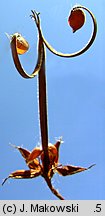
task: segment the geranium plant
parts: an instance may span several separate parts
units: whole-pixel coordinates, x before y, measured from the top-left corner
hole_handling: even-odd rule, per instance
[[[28,79],[33,78],[38,75],[39,107],[40,128],[41,132],[41,147],[35,147],[31,152],[28,150],[18,146],[13,146],[18,149],[22,156],[24,158],[29,169],[27,170],[18,170],[12,173],[3,181],[2,186],[8,178],[22,179],[33,178],[40,176],[44,178],[47,184],[50,189],[59,199],[64,200],[62,196],[53,186],[51,180],[53,176],[56,172],[61,175],[64,176],[70,175],[90,169],[94,164],[86,168],[80,166],[68,165],[64,165],[60,164],[59,159],[59,148],[62,141],[62,137],[54,144],[48,143],[48,122],[47,105],[46,88],[45,59],[45,48],[47,48],[54,54],[63,57],[69,58],[78,56],[82,54],[88,50],[94,41],[96,36],[97,29],[97,25],[96,20],[94,16],[90,10],[83,6],[75,6],[71,11],[68,18],[68,23],[72,28],[74,33],[83,26],[85,22],[85,15],[84,10],[88,12],[92,19],[93,23],[93,28],[92,33],[88,42],[82,49],[74,53],[67,54],[56,51],[47,41],[44,36],[42,30],[40,22],[40,14],[35,11],[31,11],[32,13],[31,17],[35,22],[38,32],[38,57],[36,65],[34,70],[32,74],[28,74],[24,69],[21,63],[18,55],[23,54],[28,50],[29,46],[28,42],[18,33],[11,35],[11,42],[10,40],[12,54],[15,66],[16,66],[17,70],[22,77]]]

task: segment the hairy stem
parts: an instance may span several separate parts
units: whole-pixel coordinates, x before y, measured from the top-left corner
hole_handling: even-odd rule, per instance
[[[44,171],[47,175],[48,171],[49,165],[48,146],[48,126],[47,121],[48,123],[47,114],[47,102],[46,87],[46,83],[45,66],[45,54],[44,45],[43,47],[43,52],[44,56],[42,66],[38,75],[38,79],[39,83],[38,81],[39,91],[39,107],[40,121],[41,137],[42,144],[42,148],[44,152],[44,160],[43,160]]]
[[[43,59],[42,64],[40,70],[38,74],[38,78],[39,96],[39,112],[40,122],[41,136],[42,148],[44,152],[44,161],[43,159],[44,172],[47,175],[49,167],[49,163],[48,146],[48,126],[47,121],[48,123],[47,114],[47,100],[46,87],[46,83],[45,66],[45,50],[41,33],[39,29],[40,29],[40,24],[39,13],[34,12],[36,11],[30,11],[32,12],[32,16],[31,16],[34,20],[38,28],[39,36],[42,46]]]

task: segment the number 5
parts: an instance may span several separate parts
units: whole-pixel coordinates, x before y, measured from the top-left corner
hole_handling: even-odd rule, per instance
[[[101,204],[96,204],[96,212],[101,212]]]

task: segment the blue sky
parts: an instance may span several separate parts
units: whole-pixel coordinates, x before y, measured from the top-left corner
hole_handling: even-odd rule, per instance
[[[64,52],[73,52],[83,47],[90,37],[92,27],[90,17],[86,13],[86,23],[82,29],[73,34],[71,29],[68,25],[67,20],[70,9],[77,3],[88,7],[94,14],[98,23],[98,33],[95,41],[91,48],[84,54],[78,57],[70,59],[65,59],[55,56],[46,49],[46,68],[47,80],[48,100],[49,134],[49,141],[54,144],[57,138],[62,136],[64,141],[60,149],[60,163],[73,165],[87,167],[94,163],[97,165],[88,171],[67,177],[62,177],[55,175],[53,179],[53,184],[66,199],[79,200],[100,200],[105,199],[105,173],[104,169],[105,159],[104,155],[105,149],[105,85],[104,62],[104,46],[105,29],[103,25],[104,15],[104,9],[105,4],[103,0],[96,2],[95,0],[91,1],[86,0],[77,2],[73,0],[58,0],[54,1],[44,0],[14,0],[8,1],[4,0],[1,4],[0,23],[0,110],[0,158],[1,162],[0,169],[0,182],[12,172],[18,169],[28,169],[19,152],[12,148],[9,144],[14,144],[32,150],[40,142],[40,138],[38,114],[37,93],[37,78],[30,80],[26,80],[21,77],[16,70],[12,59],[9,41],[4,32],[11,34],[18,32],[22,34],[28,41],[30,45],[30,49],[28,53],[21,57],[21,61],[27,72],[31,73],[34,67],[35,62],[37,58],[37,32],[34,23],[29,16],[33,8],[40,13],[42,29],[45,37],[57,50]],[[40,176],[39,178],[26,180],[17,180],[9,179],[0,190],[0,200],[6,200],[28,199],[35,200],[52,200],[57,199],[50,191],[43,179]]]

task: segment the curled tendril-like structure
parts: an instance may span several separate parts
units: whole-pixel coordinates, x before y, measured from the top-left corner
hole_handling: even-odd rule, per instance
[[[16,67],[21,76],[25,78],[33,78],[37,75],[41,68],[44,56],[43,55],[43,50],[44,48],[41,36],[39,37],[38,41],[39,39],[38,46],[38,56],[37,63],[34,70],[30,76],[26,71],[25,71],[20,62],[17,51],[16,46],[17,35],[16,37],[15,33],[12,37],[11,42],[11,47],[13,59]],[[40,31],[39,34],[40,35]]]
[[[61,57],[67,57],[67,58],[79,56],[89,49],[95,39],[97,30],[97,25],[96,20],[94,16],[90,10],[83,6],[77,6],[74,8],[79,9],[83,9],[87,11],[90,15],[92,19],[93,23],[93,30],[89,40],[87,44],[80,50],[74,53],[69,54],[65,54],[57,51],[50,45],[44,37],[43,33],[41,28],[39,14],[41,13],[38,13],[32,10],[31,12],[32,12],[31,18],[34,20],[38,30],[38,57],[36,65],[34,70],[31,75],[27,73],[22,66],[19,59],[16,47],[16,41],[17,39],[15,33],[11,40],[11,47],[14,63],[18,71],[23,78],[34,78],[38,73],[39,101],[39,106],[40,122],[41,136],[42,148],[43,154],[42,165],[38,164],[36,165],[34,160],[32,160],[34,154],[35,154],[36,150],[33,150],[32,153],[26,150],[19,147],[17,147],[20,152],[25,159],[28,165],[32,170],[29,171],[17,171],[9,175],[9,177],[4,180],[3,184],[9,178],[32,178],[40,174],[42,175],[47,183],[47,184],[51,190],[58,198],[62,200],[64,199],[54,187],[52,186],[51,179],[53,175],[55,170],[64,176],[64,175],[68,175],[72,174],[86,170],[86,168],[77,167],[69,166],[63,166],[59,167],[58,165],[53,165],[51,168],[51,160],[52,156],[51,155],[49,156],[48,135],[47,114],[47,104],[46,89],[46,85],[45,64],[45,46],[54,54]],[[36,167],[37,165],[37,167],[36,171],[33,171],[34,167]],[[28,157],[30,155],[31,160],[30,162]],[[91,166],[87,169],[89,169],[93,166]],[[58,162],[54,163],[57,164]]]
[[[82,49],[74,53],[66,54],[65,54],[61,52],[56,51],[47,41],[44,37],[42,31],[39,27],[40,26],[37,26],[39,31],[40,31],[41,35],[42,35],[43,41],[47,48],[54,54],[58,56],[63,57],[69,58],[78,56],[82,54],[88,50],[94,41],[96,36],[97,30],[97,23],[95,18],[92,12],[87,8],[83,6],[76,6],[75,9],[83,9],[87,11],[90,15],[92,19],[93,23],[93,28],[92,33],[88,42]]]
[[[41,134],[42,140],[42,145],[46,156],[45,161],[45,171],[47,172],[48,156],[47,147],[48,149],[48,135],[47,118],[47,108],[46,103],[47,105],[46,98],[46,87],[45,70],[45,51],[43,41],[40,30],[39,31],[40,27],[39,13],[37,13],[34,11],[32,11],[31,19],[32,18],[33,18],[36,24],[38,29],[38,33],[39,37],[38,38],[38,56],[37,63],[34,70],[32,74],[30,75],[24,70],[20,62],[17,51],[16,46],[16,38],[15,34],[12,38],[11,43],[11,47],[13,59],[16,67],[21,76],[25,78],[34,78],[38,73],[39,87],[39,101],[40,119]]]

